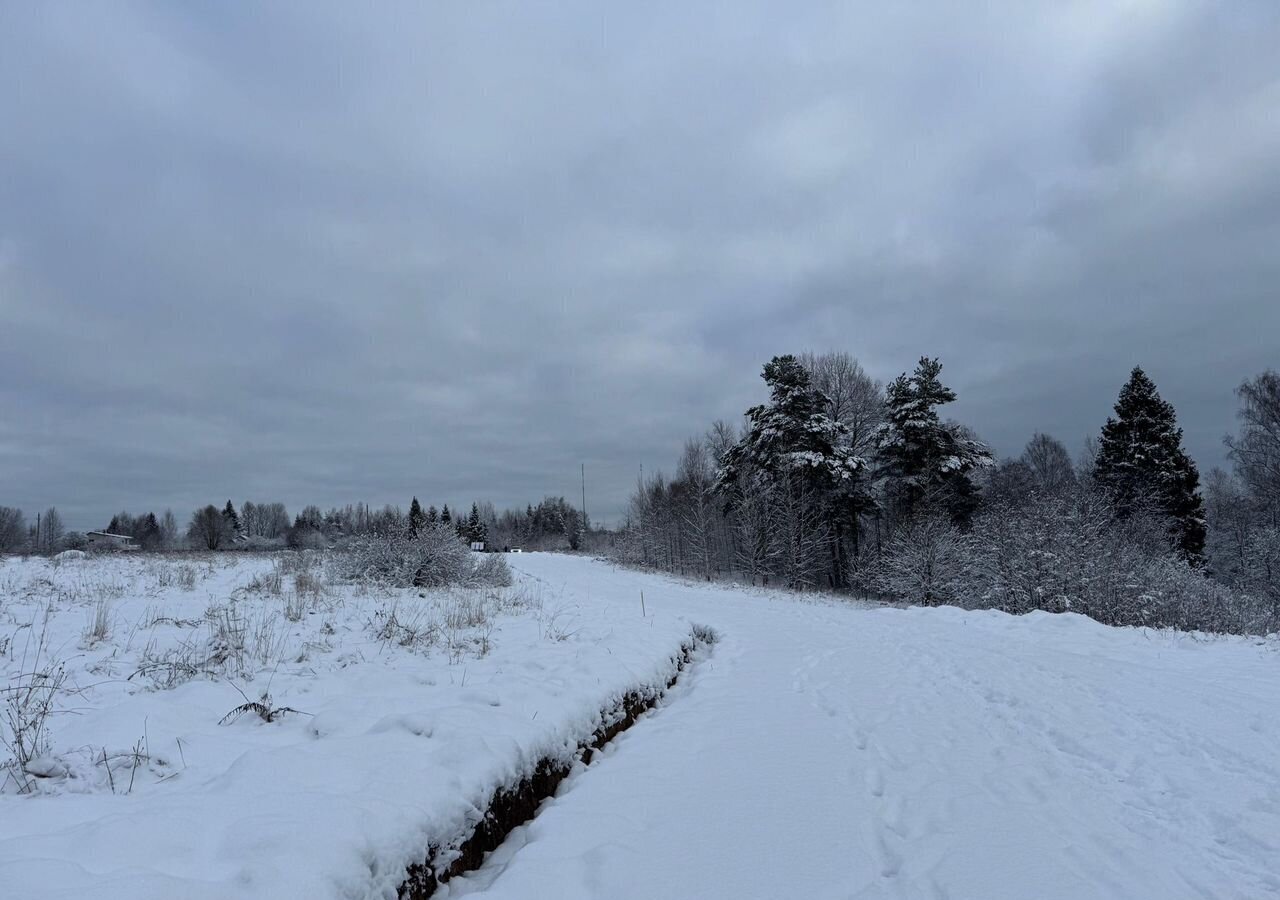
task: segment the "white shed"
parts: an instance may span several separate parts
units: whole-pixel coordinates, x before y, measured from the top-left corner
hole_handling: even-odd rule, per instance
[[[137,550],[141,547],[132,536],[100,531],[91,531],[86,534],[88,547],[93,550]]]

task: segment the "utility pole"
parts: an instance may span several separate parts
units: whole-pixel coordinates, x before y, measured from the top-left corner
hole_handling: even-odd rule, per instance
[[[585,534],[587,523],[585,501],[585,463],[581,463],[582,492],[582,501],[581,508],[583,529]]]

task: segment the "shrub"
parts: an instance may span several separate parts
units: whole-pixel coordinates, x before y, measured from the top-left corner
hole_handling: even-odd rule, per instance
[[[287,543],[290,548],[302,550],[323,550],[327,548],[328,542],[323,533],[317,528],[303,524],[290,529],[286,537]]]
[[[243,551],[260,552],[269,552],[283,550],[286,546],[286,539],[282,537],[268,537],[252,535],[244,538],[235,544],[235,549]]]
[[[1143,509],[1121,518],[1107,496],[1084,486],[1067,491],[994,504],[976,518],[971,532],[963,537],[963,553],[951,569],[956,601],[968,608],[992,608],[1015,614],[1036,610],[1077,612],[1109,625],[1162,627],[1230,633],[1266,633],[1279,625],[1266,599],[1226,587],[1182,559],[1168,543],[1166,523],[1161,517]]]
[[[453,528],[445,524],[422,527],[416,536],[404,531],[388,535],[354,536],[333,558],[335,575],[348,581],[372,583],[387,587],[439,587],[448,585],[482,583],[485,578],[511,578],[505,566],[484,565],[482,573],[473,560],[472,552],[461,542]]]
[[[510,569],[505,558],[501,555],[489,553],[480,555],[475,563],[473,575],[474,582],[481,585],[506,587],[511,585],[513,580]]]
[[[963,563],[964,549],[963,536],[944,515],[925,515],[899,529],[873,568],[870,582],[880,592],[913,603],[935,605],[954,602],[958,594],[957,579]]]

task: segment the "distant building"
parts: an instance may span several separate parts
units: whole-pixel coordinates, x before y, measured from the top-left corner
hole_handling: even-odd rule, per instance
[[[483,552],[485,548],[485,542],[481,541],[472,541],[470,544],[470,548],[472,551]]]
[[[92,550],[139,550],[140,546],[132,536],[116,534],[99,531],[91,531],[86,534],[88,548]]]

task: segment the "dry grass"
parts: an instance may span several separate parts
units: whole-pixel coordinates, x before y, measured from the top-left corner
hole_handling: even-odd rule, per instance
[[[82,635],[84,646],[91,647],[107,640],[111,633],[111,608],[109,600],[102,598],[95,603],[90,620]]]

